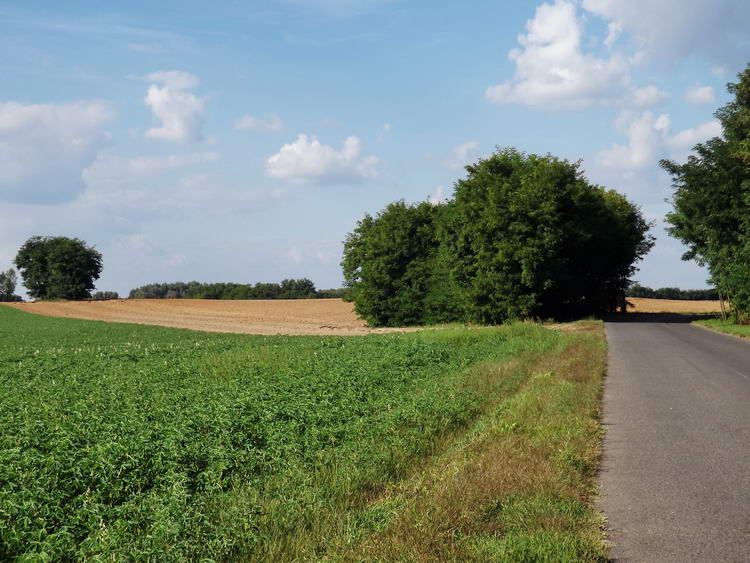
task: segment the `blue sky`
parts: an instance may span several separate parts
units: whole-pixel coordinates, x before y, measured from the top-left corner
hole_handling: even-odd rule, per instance
[[[635,277],[650,286],[705,287],[706,271],[679,259],[684,249],[662,231],[670,180],[657,166],[659,158],[685,159],[694,144],[721,133],[712,112],[728,100],[725,86],[747,63],[750,4],[743,0],[580,0],[444,3],[400,0],[269,0],[207,4],[195,2],[4,2],[0,7],[0,240],[0,270],[10,267],[18,247],[32,234],[80,237],[104,253],[104,270],[97,288],[121,292],[149,282],[185,280],[252,282],[309,276],[319,287],[340,287],[341,242],[365,212],[375,213],[394,199],[419,200],[448,198],[465,165],[503,145],[582,161],[589,180],[626,193],[654,221],[657,244]]]

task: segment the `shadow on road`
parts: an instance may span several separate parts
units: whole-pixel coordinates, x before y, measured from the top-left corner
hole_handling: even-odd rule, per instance
[[[663,313],[618,313],[609,315],[604,317],[604,322],[627,323],[689,323],[696,320],[702,320],[716,318],[720,315],[711,314]]]

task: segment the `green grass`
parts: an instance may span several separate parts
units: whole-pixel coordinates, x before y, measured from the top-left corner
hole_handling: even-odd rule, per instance
[[[710,329],[740,337],[746,338],[750,338],[750,325],[739,325],[728,319],[726,320],[716,318],[712,319],[694,321],[694,323]]]
[[[532,377],[537,362],[565,356],[574,344],[596,349],[602,343],[589,335],[561,334],[528,323],[489,329],[453,329],[360,337],[270,337],[212,334],[173,329],[48,318],[0,308],[0,559],[42,560],[77,559],[231,560],[240,559],[344,559],[368,552],[371,540],[392,530],[410,513],[418,496],[400,494],[422,477],[438,475],[434,463],[471,445],[505,443],[496,437],[529,432],[529,440],[554,445],[551,462],[563,475],[564,486],[540,490],[521,487],[475,506],[477,514],[507,514],[513,524],[499,536],[492,525],[458,543],[478,556],[503,559],[505,555],[559,547],[581,559],[592,559],[602,541],[589,530],[596,519],[587,502],[598,436],[592,429],[598,381],[560,381],[561,389],[536,390],[558,381],[557,376]],[[537,420],[545,405],[534,406],[523,398],[530,393],[545,402],[564,394],[564,404],[583,404],[588,419],[551,417],[560,427],[551,438]],[[531,515],[548,512],[558,524],[538,526]],[[478,460],[466,456],[464,470]]]

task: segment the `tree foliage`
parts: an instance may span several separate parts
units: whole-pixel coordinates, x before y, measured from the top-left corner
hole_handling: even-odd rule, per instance
[[[353,232],[348,235],[344,243],[344,258],[342,264],[345,282],[351,289],[356,312],[371,324],[397,326],[423,323],[431,320],[435,307],[431,306],[433,273],[435,269],[440,243],[438,236],[438,221],[442,208],[426,202],[415,205],[408,205],[402,200],[390,204],[374,218],[368,214],[358,222]]]
[[[16,272],[11,268],[4,272],[0,271],[0,302],[10,302],[21,301],[21,297],[15,294],[17,279]]]
[[[674,191],[672,200],[673,210],[666,218],[670,225],[669,232],[689,247],[682,259],[694,259],[700,264],[708,267],[712,282],[718,290],[731,304],[736,320],[744,322],[750,318],[750,66],[738,75],[738,82],[728,84],[728,90],[735,98],[715,113],[722,125],[723,137],[716,137],[694,147],[694,153],[682,164],[665,160],[660,165],[672,175]]]
[[[75,300],[89,297],[95,281],[100,275],[102,267],[102,257],[100,253],[80,239],[59,236],[55,237],[34,236],[26,241],[17,253],[15,264],[19,269],[28,294],[35,299],[62,299]]]
[[[527,155],[513,149],[504,149],[466,168],[468,176],[455,184],[454,198],[445,205],[392,203],[374,218],[366,214],[346,240],[342,265],[347,285],[352,288],[356,310],[372,324],[396,325],[465,320],[483,323],[499,323],[511,318],[544,317],[569,317],[611,311],[623,303],[624,293],[635,270],[634,264],[650,249],[654,241],[647,234],[649,227],[638,209],[622,195],[588,183],[577,165],[551,156]]]

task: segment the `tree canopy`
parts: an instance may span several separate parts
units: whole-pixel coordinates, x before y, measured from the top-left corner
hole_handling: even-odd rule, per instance
[[[17,280],[16,272],[11,268],[4,272],[0,271],[0,302],[12,302],[21,300],[20,296],[15,295]]]
[[[570,317],[610,311],[623,304],[624,293],[635,270],[634,265],[654,244],[648,233],[649,226],[638,209],[619,193],[587,183],[577,164],[550,156],[528,155],[513,149],[504,149],[467,167],[467,177],[456,182],[453,199],[444,205],[392,203],[374,218],[366,214],[346,240],[342,266],[358,312],[372,324],[391,325],[464,320],[483,323],[499,323],[511,318],[544,317]]]
[[[20,272],[28,294],[35,299],[61,299],[74,300],[88,298],[95,282],[99,277],[102,267],[102,255],[92,247],[88,247],[84,241],[76,238],[35,236],[27,240],[19,250],[15,259],[15,264]]]
[[[669,232],[689,247],[682,259],[694,259],[709,270],[712,282],[720,293],[728,299],[737,320],[744,322],[750,319],[750,66],[738,75],[738,82],[728,84],[728,90],[735,98],[718,110],[715,115],[722,125],[723,137],[717,137],[694,146],[694,153],[682,164],[663,159],[660,165],[672,175],[674,191],[672,201],[673,211],[668,214]]]

